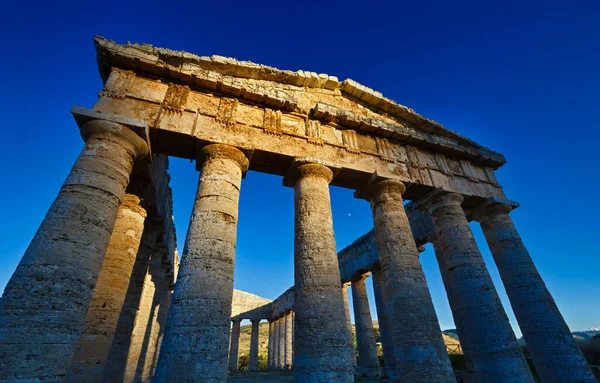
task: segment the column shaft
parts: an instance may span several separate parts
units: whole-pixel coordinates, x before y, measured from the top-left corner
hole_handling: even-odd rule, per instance
[[[436,258],[440,271],[443,283],[446,291],[449,304],[453,317],[460,314],[455,313],[458,309],[455,302],[461,298],[455,296],[450,283],[448,267],[445,263],[435,234],[433,234],[429,239],[433,246]],[[471,349],[468,343],[468,338],[464,333],[469,329],[463,329],[462,324],[454,320],[456,328],[457,334],[459,338],[461,348],[465,356],[466,362],[466,368],[469,381],[464,383],[477,382],[476,374],[471,357]]]
[[[282,316],[279,320],[279,325],[278,332],[279,330],[278,341],[278,350],[277,365],[278,369],[285,369],[285,339],[286,317]]]
[[[233,279],[239,196],[242,176],[248,167],[248,160],[241,151],[229,146],[217,144],[204,147],[200,153],[200,175],[193,212],[191,217],[184,250],[155,377],[155,382],[185,382],[202,377],[205,383],[224,382],[227,377],[231,308],[233,292]]]
[[[140,206],[141,199],[137,196],[132,194],[126,194],[123,201],[119,207],[116,221],[98,279],[87,315],[84,331],[79,341],[67,380],[71,382],[80,382],[84,380],[91,383],[102,382],[105,364],[107,359],[129,284],[141,239],[146,215],[145,209]]]
[[[248,367],[248,371],[253,372],[259,370],[258,359],[259,337],[259,328],[260,320],[255,320],[257,321],[252,321],[251,334],[250,349]]]
[[[295,365],[295,383],[314,382],[353,382],[352,362],[344,320],[344,307],[341,287],[339,267],[333,229],[329,190],[328,185],[334,175],[327,167],[315,164],[303,164],[296,169],[295,191],[294,195],[295,207],[295,289],[296,333],[295,338],[297,350]]]
[[[393,342],[389,325],[390,318],[389,317],[386,310],[382,278],[380,270],[374,270],[372,273],[372,280],[375,300],[380,332],[380,338],[382,345],[385,368],[385,372],[388,376],[394,372],[395,360]]]
[[[465,330],[461,335],[464,340],[480,381],[485,382],[533,382],[532,375],[521,351],[480,252],[461,206],[462,195],[446,193],[432,196],[426,205],[431,214],[443,262],[448,271],[448,278],[455,308],[453,312],[457,327]]]
[[[233,320],[231,338],[230,346],[229,351],[229,370],[232,374],[239,371],[238,363],[239,351],[239,342],[240,334],[241,320]]]
[[[285,331],[285,361],[284,366],[287,370],[292,368],[292,331],[293,325],[292,316],[291,312],[286,314]]]
[[[274,343],[274,321],[270,320],[269,321],[269,328],[268,349],[268,361],[267,365],[269,370],[273,370],[273,363],[274,349],[273,351]]]
[[[129,382],[134,379],[142,344],[155,303],[155,286],[149,270],[152,259],[158,257],[156,243],[160,227],[147,219],[125,298],[119,317],[114,336],[103,372],[103,382]]]
[[[275,370],[279,369],[279,350],[280,328],[280,320],[278,317],[274,322],[274,329],[273,350],[273,369]]]
[[[586,360],[575,342],[567,325],[554,300],[537,270],[509,214],[511,207],[504,205],[496,205],[487,208],[481,221],[481,226],[497,266],[518,323],[538,373],[543,382],[595,382],[595,378]]]
[[[352,281],[352,292],[356,331],[358,350],[359,369],[361,373],[369,377],[379,377],[381,373],[379,359],[377,353],[376,342],[369,305],[365,283],[365,277]]]
[[[349,307],[348,298],[348,294],[347,290],[349,285],[351,284],[347,283],[342,285],[342,293],[344,304],[345,316],[347,331],[347,335],[349,339],[349,346],[352,362],[353,369],[355,369],[357,365],[356,351],[355,349],[353,333],[351,321],[351,317]]]
[[[455,377],[452,369],[423,271],[419,259],[419,254],[403,204],[402,195],[405,190],[403,183],[387,180],[373,183],[358,196],[363,195],[370,200],[385,296],[387,314],[395,319],[389,325],[395,351],[395,373],[398,378],[412,382],[455,382]]]
[[[58,195],[51,206],[4,291],[0,306],[0,380],[15,382],[37,379],[52,381],[64,380],[84,326],[88,309],[117,216],[117,210],[123,199],[135,159],[146,156],[148,148],[144,140],[123,125],[101,120],[92,120],[81,127],[86,143]]]

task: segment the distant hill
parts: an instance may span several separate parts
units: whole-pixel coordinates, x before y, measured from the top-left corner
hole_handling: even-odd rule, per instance
[[[585,331],[580,331],[572,332],[573,335],[577,340],[578,338],[583,339],[591,339],[593,336],[600,335],[600,331],[596,330],[589,330]]]

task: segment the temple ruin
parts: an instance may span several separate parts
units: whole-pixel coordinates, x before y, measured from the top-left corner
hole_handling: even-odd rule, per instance
[[[258,327],[261,320],[269,321],[268,369],[293,369],[295,383],[353,382],[355,374],[410,383],[455,382],[534,382],[533,378],[469,226],[470,220],[480,222],[541,382],[596,382],[510,218],[510,211],[520,206],[506,197],[494,172],[506,163],[504,156],[472,141],[354,81],[306,71],[293,72],[219,56],[205,57],[144,45],[115,43],[97,36],[95,44],[99,69],[104,85],[93,108],[74,107],[71,111],[86,144],[9,282],[0,303],[0,382],[223,382],[238,369],[240,322],[245,319],[253,323],[248,370],[258,371]],[[295,224],[294,285],[273,302],[233,288],[238,209],[241,181],[248,169],[282,176],[284,186],[294,188]],[[458,373],[453,371],[419,258],[420,245],[432,242],[468,368]],[[370,202],[375,228],[338,254],[333,232],[329,184],[356,190],[355,196]],[[198,188],[180,265],[176,248],[168,170],[168,156],[195,160],[199,173]],[[372,278],[386,368],[379,366],[365,286],[366,278]],[[357,356],[350,335],[347,286],[352,288],[358,348]]]

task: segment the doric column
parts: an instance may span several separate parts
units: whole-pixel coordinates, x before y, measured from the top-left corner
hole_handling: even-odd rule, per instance
[[[238,363],[239,347],[240,330],[241,324],[241,319],[232,319],[232,326],[231,339],[229,351],[229,372],[234,373],[239,371]]]
[[[98,279],[87,315],[84,330],[78,344],[67,380],[71,382],[103,382],[103,371],[108,355],[129,284],[141,239],[147,211],[142,207],[140,197],[133,194],[126,194],[123,201],[119,207],[116,221]]]
[[[291,318],[292,324],[291,329],[292,327],[292,338],[291,342],[292,346],[292,362],[291,366],[293,369],[295,354],[295,313],[293,310],[291,313]]]
[[[349,341],[348,347],[349,347],[352,360],[353,371],[356,369],[357,365],[356,355],[356,351],[354,345],[354,341],[351,321],[351,317],[349,308],[348,297],[348,287],[350,286],[350,282],[342,284],[342,293],[344,305],[346,325],[347,329],[347,334]]]
[[[150,263],[161,263],[157,258],[162,258],[162,254],[159,255],[157,240],[159,234],[160,226],[148,217],[146,223],[124,301],[106,363],[104,367],[103,382],[128,382],[134,379],[143,342],[153,310],[157,303],[155,296],[155,286],[150,273]]]
[[[329,183],[333,177],[332,171],[323,165],[315,164],[302,164],[295,169],[294,185],[295,217],[295,289],[296,333],[295,338],[297,350],[295,361],[295,383],[314,382],[354,382],[352,363],[344,319],[344,307],[341,287],[339,267],[333,229],[329,190]]]
[[[453,314],[456,325],[464,330],[462,336],[467,346],[479,380],[483,382],[533,382],[533,377],[518,344],[508,319],[476,243],[461,205],[463,196],[453,193],[436,193],[429,197],[424,205],[431,214],[438,243],[438,247],[443,259],[444,266],[448,271],[448,280],[452,294],[455,298]]]
[[[456,296],[452,289],[452,285],[450,284],[448,267],[447,267],[438,244],[437,236],[434,232],[428,239],[433,246],[437,262],[440,270],[441,276],[447,295],[448,302],[453,316],[455,318],[458,313],[455,313],[458,309],[456,302],[461,296]],[[461,322],[460,324],[454,318],[456,329],[459,339],[461,348],[465,356],[466,374],[468,376],[462,376],[466,383],[476,383],[477,381],[476,374],[471,357],[471,349],[468,344],[468,337],[463,334],[469,329],[463,329]]]
[[[515,315],[538,374],[543,382],[595,382],[595,378],[587,362],[573,338],[570,331],[554,300],[537,270],[509,214],[511,207],[506,204],[497,204],[486,207],[481,213],[480,223],[505,287]]]
[[[285,360],[284,367],[287,369],[291,369],[293,364],[292,353],[292,342],[293,338],[292,331],[293,326],[292,313],[290,312],[285,315],[286,319],[285,326]]]
[[[362,374],[374,378],[380,377],[381,372],[380,365],[377,353],[376,342],[369,305],[365,283],[366,275],[364,275],[352,281],[352,293],[355,321],[357,342],[358,346],[358,352],[359,368]]]
[[[250,353],[249,352],[248,372],[259,371],[258,358],[259,336],[259,328],[260,320],[251,320],[252,325],[251,328]]]
[[[274,321],[270,319],[269,320],[269,328],[268,349],[268,360],[267,365],[269,370],[274,370],[273,365],[274,349],[273,351],[274,343],[274,332],[275,328]]]
[[[382,345],[385,368],[385,374],[389,376],[393,374],[395,362],[395,359],[393,343],[389,326],[390,319],[387,313],[385,303],[386,301],[384,296],[382,276],[380,270],[378,269],[372,271],[372,280],[375,300],[380,332],[380,338]]]
[[[356,196],[368,199],[371,205],[386,303],[386,310],[389,316],[395,318],[389,325],[395,352],[395,375],[404,381],[417,382],[456,382],[448,356],[427,284],[419,259],[419,255],[406,213],[404,209],[402,195],[406,188],[401,182],[390,180],[377,181],[373,182],[364,190],[358,192]]]
[[[278,348],[277,365],[278,369],[285,369],[285,338],[286,318],[284,314],[279,320],[279,324],[278,333],[279,331],[278,340]]]
[[[273,369],[275,370],[279,370],[279,340],[281,336],[281,318],[276,318],[273,327]]]
[[[0,306],[0,380],[15,382],[39,379],[50,381],[64,380],[84,326],[88,309],[117,216],[118,208],[123,200],[135,160],[146,156],[148,152],[147,143],[134,132],[122,125],[104,120],[92,120],[81,126],[81,132],[86,144],[31,242],[16,270],[6,286]]]
[[[200,171],[198,187],[170,312],[154,381],[174,383],[185,382],[202,377],[205,383],[222,382],[226,380],[228,364],[228,349],[230,325],[239,195],[242,175],[248,169],[249,161],[242,152],[233,147],[219,144],[205,146],[199,153],[198,164]]]

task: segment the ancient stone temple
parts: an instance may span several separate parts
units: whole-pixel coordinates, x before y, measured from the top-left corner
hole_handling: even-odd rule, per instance
[[[268,320],[268,368],[293,370],[295,383],[353,382],[356,375],[415,383],[470,381],[485,383],[534,381],[468,223],[480,222],[538,374],[543,382],[596,382],[508,213],[519,206],[506,197],[493,172],[506,163],[504,157],[355,82],[312,72],[292,72],[218,56],[206,57],[136,44],[121,45],[99,37],[95,39],[99,69],[104,85],[93,108],[73,107],[72,112],[84,142],[83,149],[8,284],[0,303],[0,382],[223,382],[238,369],[240,322],[246,319],[252,323],[248,370],[258,370],[259,321]],[[241,180],[249,169],[282,176],[283,186],[294,188],[295,225],[294,286],[273,302],[232,289]],[[432,242],[469,371],[453,372],[419,258],[420,246]],[[374,229],[338,254],[333,232],[329,184],[352,189],[371,204]],[[176,250],[168,172],[168,155],[197,161],[198,185],[180,266]],[[385,364],[379,364],[365,283],[373,283]],[[352,346],[347,286],[353,296],[357,349]]]

